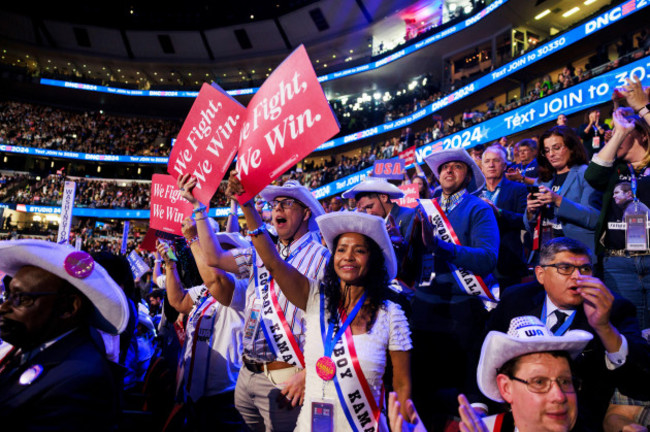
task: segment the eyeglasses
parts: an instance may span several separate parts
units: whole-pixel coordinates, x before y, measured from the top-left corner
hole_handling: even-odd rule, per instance
[[[10,302],[12,306],[17,307],[21,307],[26,308],[32,306],[35,302],[37,298],[44,296],[51,295],[56,295],[60,293],[56,292],[36,292],[32,293],[20,292],[9,292],[5,291],[0,294],[0,304],[4,304],[6,302]]]
[[[554,264],[539,265],[542,267],[552,267],[556,268],[557,272],[562,275],[572,275],[577,267],[581,275],[591,275],[593,272],[593,266],[590,264],[586,264],[578,266],[566,263],[558,263]]]
[[[553,146],[549,148],[542,148],[541,151],[542,155],[546,155],[545,156],[551,153],[556,153],[560,152],[567,147],[564,145],[559,145],[557,146]]]
[[[550,390],[553,382],[557,383],[561,391],[565,393],[575,393],[581,389],[581,381],[576,377],[559,377],[554,379],[546,377],[534,377],[529,380],[524,380],[510,375],[511,379],[519,382],[525,384],[530,392],[537,393],[548,393]]]
[[[285,199],[283,200],[273,200],[269,202],[270,205],[272,209],[274,209],[279,205],[285,210],[292,208],[295,204],[297,204],[304,207],[304,205],[297,200],[293,199]]]

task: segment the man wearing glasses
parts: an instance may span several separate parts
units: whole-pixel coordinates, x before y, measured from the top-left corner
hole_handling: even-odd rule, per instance
[[[0,338],[14,347],[0,357],[0,417],[8,429],[22,430],[75,431],[112,431],[116,427],[119,384],[112,372],[103,343],[92,335],[97,332],[91,327],[116,335],[125,330],[130,315],[125,294],[102,267],[88,254],[63,245],[39,240],[0,241],[0,269],[12,278],[5,288],[0,299]]]
[[[578,393],[579,409],[578,424],[582,430],[601,430],[603,419],[613,392],[616,387],[625,395],[646,400],[650,399],[650,348],[641,335],[633,306],[629,301],[613,293],[594,275],[588,248],[579,241],[560,236],[548,242],[541,248],[540,263],[535,269],[537,283],[524,284],[511,288],[505,292],[499,304],[492,312],[487,325],[487,331],[507,331],[513,317],[528,315],[538,316],[551,333],[559,337],[570,330],[581,329],[595,336],[575,363],[575,373],[583,381],[582,390]]]
[[[235,406],[251,431],[292,431],[295,427],[303,397],[305,376],[302,354],[305,338],[305,327],[302,311],[289,302],[283,294],[281,287],[276,287],[253,247],[223,250],[209,224],[206,209],[191,193],[197,181],[188,175],[180,176],[177,183],[185,198],[194,205],[200,245],[206,264],[234,274],[248,281],[243,309],[245,320],[243,340],[243,366],[240,371],[235,390]],[[271,222],[277,233],[277,249],[281,256],[303,274],[318,281],[323,278],[330,253],[320,242],[316,217],[325,213],[321,205],[307,188],[295,181],[289,180],[282,186],[267,186],[259,195],[272,207]],[[219,302],[226,306],[239,307],[226,299],[233,299],[233,288],[219,287],[223,291],[219,297],[226,300]],[[249,237],[261,234],[267,227],[262,227],[248,232]],[[287,347],[298,347],[290,352]]]
[[[577,393],[582,385],[580,379],[574,376],[572,362],[593,338],[591,333],[581,330],[571,330],[561,336],[556,336],[535,316],[520,316],[512,319],[507,332],[491,331],[483,343],[476,375],[479,388],[484,395],[495,402],[507,403],[510,409],[483,419],[473,411],[464,395],[459,396],[459,413],[461,420],[460,430],[467,432],[531,432],[546,431],[567,432],[575,429],[578,412]],[[388,408],[392,431],[397,432],[409,430],[416,432],[425,432],[417,413],[407,401],[408,425],[399,414],[399,404],[391,393]],[[420,405],[420,412],[429,408]]]

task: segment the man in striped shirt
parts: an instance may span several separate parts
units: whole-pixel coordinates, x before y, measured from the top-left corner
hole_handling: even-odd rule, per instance
[[[292,431],[295,426],[304,390],[304,376],[302,354],[305,331],[303,312],[285,299],[280,287],[275,287],[267,271],[253,247],[224,251],[207,223],[199,202],[190,194],[197,181],[186,175],[178,178],[178,185],[186,199],[191,202],[199,214],[196,218],[202,252],[208,265],[228,271],[248,280],[246,291],[243,364],[235,391],[235,404],[250,429],[254,431]],[[284,258],[307,277],[318,280],[322,279],[330,255],[328,250],[316,240],[312,232],[317,230],[315,218],[325,212],[322,207],[307,188],[294,181],[288,181],[282,186],[269,186],[259,194],[272,206],[272,223],[278,233],[277,249]],[[229,305],[234,293],[225,293],[222,304]],[[288,355],[287,345],[296,347],[294,355]],[[290,328],[291,334],[283,332],[283,328]],[[256,235],[262,233],[253,231],[248,235]]]

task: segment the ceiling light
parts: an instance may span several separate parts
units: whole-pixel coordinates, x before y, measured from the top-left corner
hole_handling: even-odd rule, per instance
[[[576,6],[563,14],[562,13],[562,17],[566,17],[565,18],[579,11],[579,7]]]
[[[597,0],[585,0],[584,5],[589,5],[595,2]]]
[[[539,20],[551,13],[551,10],[549,9],[547,9],[543,11],[542,12],[535,16],[535,20]]]

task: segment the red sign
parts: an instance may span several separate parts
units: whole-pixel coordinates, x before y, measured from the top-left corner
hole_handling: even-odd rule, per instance
[[[149,228],[145,236],[139,246],[143,250],[154,252],[157,250],[156,245],[156,240],[160,238],[172,241],[174,241],[181,238],[181,237],[151,228]]]
[[[176,181],[173,176],[161,174],[154,174],[152,178],[151,193],[150,224],[150,228],[160,230],[171,234],[182,235],[181,229],[183,220],[192,214],[193,206],[181,196],[181,192],[177,188]]]
[[[413,208],[417,207],[418,203],[417,199],[420,198],[417,184],[409,184],[398,186],[404,193],[404,197],[397,200],[397,204],[403,207],[408,207]]]
[[[246,114],[246,108],[230,96],[217,85],[203,85],[178,135],[170,156],[167,168],[167,172],[176,178],[184,174],[189,173],[197,179],[197,184],[193,191],[194,196],[202,203],[208,204],[217,189],[237,151],[240,127]]]
[[[308,56],[305,48],[301,45],[273,72],[251,100],[241,126],[237,165],[238,175],[246,192],[237,198],[240,203],[247,202],[263,189],[321,144],[339,131],[339,126],[320,85]]]
[[[399,158],[404,160],[405,166],[409,166],[415,162],[415,146],[411,146],[398,154]]]
[[[404,171],[405,165],[404,160],[397,158],[382,160],[376,160],[374,163],[372,175],[373,177],[377,177],[391,179],[403,179],[404,175]]]

